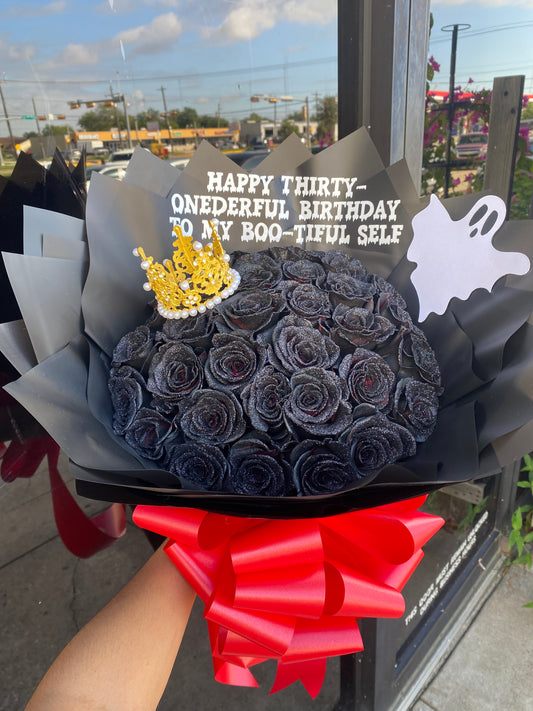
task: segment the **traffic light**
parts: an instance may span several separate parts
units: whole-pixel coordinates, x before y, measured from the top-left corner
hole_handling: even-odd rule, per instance
[[[80,106],[79,102],[71,102],[70,104],[70,108],[73,109],[78,109]]]
[[[86,107],[89,108],[93,108],[95,106],[95,102],[89,101],[91,102],[86,102]]]

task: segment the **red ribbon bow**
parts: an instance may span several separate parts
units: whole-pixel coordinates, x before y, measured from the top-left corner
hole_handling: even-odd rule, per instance
[[[444,524],[441,518],[417,511],[426,497],[325,518],[280,520],[231,517],[193,509],[147,506],[138,506],[134,513],[135,523],[171,539],[165,548],[168,555],[205,604],[216,680],[226,683],[244,686],[258,686],[248,667],[269,659],[278,659],[277,674],[271,694],[300,679],[314,699],[319,692],[324,679],[327,657],[362,651],[363,645],[356,619],[364,617],[398,617],[403,614],[405,605],[401,590],[424,555],[420,547]]]

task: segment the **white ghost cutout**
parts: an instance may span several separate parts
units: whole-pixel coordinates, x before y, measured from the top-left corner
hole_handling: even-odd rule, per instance
[[[491,195],[480,198],[464,218],[454,221],[436,196],[432,195],[428,206],[412,219],[413,238],[407,253],[407,259],[417,264],[410,278],[417,292],[420,305],[419,322],[424,321],[430,313],[443,314],[453,296],[465,301],[475,289],[484,288],[490,291],[498,279],[507,274],[524,275],[530,270],[530,259],[520,252],[502,252],[493,247],[492,238],[504,221],[506,213],[505,203],[500,198]]]

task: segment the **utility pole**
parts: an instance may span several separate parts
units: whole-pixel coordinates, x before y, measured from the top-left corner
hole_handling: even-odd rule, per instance
[[[170,126],[166,101],[165,94],[165,87],[161,86],[160,89],[162,96],[165,115],[165,120],[169,138],[170,152],[172,152],[173,145]]]
[[[4,113],[7,125],[10,138],[14,149],[14,141],[10,123],[8,116],[7,110],[3,93],[1,84],[1,80],[0,82],[0,96],[2,103]]]
[[[126,127],[128,139],[128,146],[131,150],[132,146],[133,148],[132,143],[129,118],[126,102],[125,96],[126,95],[122,94],[122,98],[125,116],[126,123]]]
[[[112,102],[112,108],[114,109],[115,119],[117,125],[118,137],[118,148],[122,148],[120,121],[118,109],[116,104],[117,98],[113,90],[112,84],[110,81],[110,94]]]
[[[116,96],[116,100],[122,100],[123,104],[126,126],[127,133],[128,139],[128,148],[132,149],[132,142],[131,135],[129,118],[125,96],[124,94],[121,94],[120,85],[120,78],[118,70],[116,73],[117,79],[117,83],[118,95]],[[113,93],[112,88],[110,93],[114,94]],[[119,135],[120,133],[120,125],[119,127]]]
[[[45,149],[44,142],[36,109],[35,100],[36,99],[32,98],[32,102],[33,110],[36,122],[37,130],[40,141],[42,157],[43,159],[46,158],[46,154]]]
[[[305,100],[306,114],[306,142],[307,148],[311,148],[310,133],[310,128],[309,105],[309,99],[307,95]]]

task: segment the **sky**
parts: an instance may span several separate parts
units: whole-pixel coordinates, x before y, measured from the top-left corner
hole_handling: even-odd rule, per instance
[[[35,129],[35,121],[15,117],[35,114],[66,115],[66,123],[76,128],[78,118],[88,109],[71,110],[69,102],[108,99],[112,93],[125,95],[130,117],[152,107],[163,112],[165,98],[168,110],[192,106],[200,114],[218,114],[232,122],[247,117],[252,110],[279,121],[285,114],[300,109],[307,97],[312,111],[318,98],[337,94],[337,2],[333,0],[0,0],[0,85],[14,135]],[[451,34],[441,28],[455,24],[471,26],[459,33],[455,85],[489,89],[495,76],[525,74],[525,92],[533,95],[533,0],[441,0],[430,3],[434,19],[429,52],[442,67],[433,80],[433,88],[446,90],[449,85]],[[251,102],[253,96],[292,96],[295,101],[272,104],[267,101]],[[0,135],[7,135],[5,115],[0,105]]]

